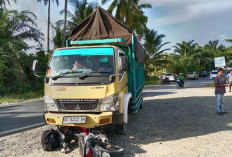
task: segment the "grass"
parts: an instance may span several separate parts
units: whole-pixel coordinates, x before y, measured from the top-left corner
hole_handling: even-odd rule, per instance
[[[42,97],[44,93],[43,94],[43,90],[35,92],[31,92],[22,94],[14,94],[1,97],[0,98],[0,104],[7,103],[16,102],[20,102],[22,101],[34,99]]]
[[[158,80],[146,80],[145,83],[145,85],[149,85],[160,84],[160,81]]]

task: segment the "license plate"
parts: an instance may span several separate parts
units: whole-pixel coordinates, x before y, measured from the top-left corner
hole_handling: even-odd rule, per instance
[[[86,116],[68,116],[70,117],[67,116],[63,118],[63,124],[85,124],[86,122]]]

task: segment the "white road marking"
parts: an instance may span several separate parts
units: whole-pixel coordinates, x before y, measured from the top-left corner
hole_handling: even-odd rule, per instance
[[[17,131],[15,132],[22,130],[34,127],[39,126],[45,124],[44,122],[42,123],[40,123],[28,126],[24,127],[11,130],[3,132],[0,133],[0,136],[6,134],[13,132]]]

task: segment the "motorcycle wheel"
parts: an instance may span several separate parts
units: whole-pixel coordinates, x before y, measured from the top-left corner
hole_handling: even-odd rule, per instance
[[[122,156],[123,154],[123,148],[119,146],[116,145],[106,144],[103,146],[102,145],[102,149],[103,151],[108,153],[112,156]]]

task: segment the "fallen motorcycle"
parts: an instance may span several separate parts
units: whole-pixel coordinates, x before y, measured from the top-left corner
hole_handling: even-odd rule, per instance
[[[109,157],[113,155],[114,156],[123,156],[123,148],[119,146],[110,144],[107,137],[104,134],[97,130],[88,130],[84,128],[78,127],[66,127],[58,126],[57,130],[50,129],[52,130],[46,130],[42,135],[41,140],[42,148],[46,151],[52,151],[58,148],[58,147],[62,146],[61,152],[65,153],[69,151],[68,145],[69,145],[72,140],[78,141],[78,145],[80,150],[80,154],[84,157]]]

